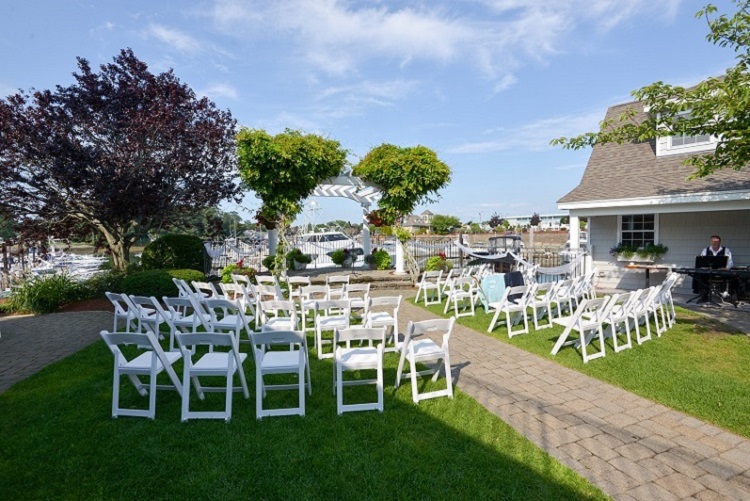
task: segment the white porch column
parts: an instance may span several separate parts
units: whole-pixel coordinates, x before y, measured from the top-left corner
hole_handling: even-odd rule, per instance
[[[396,262],[395,264],[396,268],[395,275],[405,275],[406,273],[405,269],[404,256],[404,250],[403,245],[397,238],[396,243]]]
[[[570,215],[569,220],[570,251],[576,251],[579,249],[580,233],[580,226],[579,217]]]
[[[362,235],[362,239],[364,255],[371,254],[371,238],[369,224],[366,217],[369,212],[367,207],[363,206],[363,214]]]

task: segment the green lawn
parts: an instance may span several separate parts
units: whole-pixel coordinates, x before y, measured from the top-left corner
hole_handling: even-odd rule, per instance
[[[458,389],[454,399],[441,398],[413,404],[409,383],[394,391],[396,354],[386,355],[385,412],[337,413],[332,389],[332,362],[312,360],[313,395],[307,401],[307,416],[255,419],[254,367],[250,358],[245,368],[251,389],[250,401],[235,393],[233,420],[229,424],[215,419],[180,423],[180,400],[175,391],[159,391],[156,420],[110,416],[113,356],[100,341],[0,394],[0,499],[79,498],[257,498],[538,499],[607,499],[598,489],[539,449]],[[128,389],[124,397],[131,406],[144,406],[146,401]],[[359,399],[374,396],[372,388],[362,387]],[[221,394],[212,394],[210,404],[223,406]]]
[[[491,334],[486,332],[492,317],[479,306],[476,316],[459,318],[459,323],[480,332],[573,369],[714,424],[742,436],[750,438],[750,345],[748,336],[705,316],[683,308],[677,308],[677,324],[660,338],[656,337],[652,323],[652,340],[638,346],[633,332],[633,348],[619,353],[614,352],[611,339],[606,341],[606,357],[583,363],[580,351],[571,347],[564,347],[555,357],[549,354],[562,329],[561,325],[535,332],[530,322],[530,333],[508,338],[504,322],[498,324]],[[443,316],[443,305],[426,308],[437,315]]]

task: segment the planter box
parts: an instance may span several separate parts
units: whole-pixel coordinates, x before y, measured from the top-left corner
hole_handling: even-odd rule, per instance
[[[616,260],[620,262],[639,263],[644,263],[653,264],[658,258],[654,257],[653,255],[649,256],[642,257],[637,255],[638,254],[634,254],[627,258],[623,256],[618,255]]]
[[[306,270],[307,264],[308,263],[303,263],[297,262],[295,259],[294,264],[295,270]]]

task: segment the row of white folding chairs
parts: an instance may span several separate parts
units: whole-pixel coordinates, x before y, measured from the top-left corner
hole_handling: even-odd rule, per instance
[[[652,339],[651,322],[653,322],[658,338],[676,323],[676,319],[672,294],[672,289],[678,277],[678,274],[671,273],[662,284],[630,292],[597,298],[588,298],[583,300],[570,317],[555,319],[555,322],[565,327],[550,353],[556,355],[563,346],[572,345],[580,349],[584,363],[606,355],[605,339],[611,337],[615,353],[632,347],[631,326],[635,331],[636,341],[639,345]],[[589,346],[596,350],[591,353],[587,350]],[[598,348],[591,343],[596,340]],[[571,337],[578,333],[577,340]]]
[[[157,389],[171,388],[176,390],[182,399],[181,420],[186,421],[192,418],[222,418],[229,422],[232,415],[232,399],[234,391],[242,391],[247,400],[249,393],[243,367],[247,354],[240,352],[236,338],[230,334],[213,332],[176,332],[179,350],[164,351],[155,333],[148,329],[143,332],[101,332],[101,336],[114,355],[112,416],[116,418],[121,415],[155,417]],[[310,370],[305,335],[300,331],[267,331],[252,334],[252,346],[256,369],[256,417],[299,414],[305,416],[305,389],[311,394]],[[383,412],[383,342],[373,347],[372,342],[382,341],[385,336],[385,328],[358,327],[346,329],[336,329],[334,333],[334,392],[337,397],[337,412],[375,409]],[[399,387],[406,361],[410,362],[410,372],[405,375],[411,379],[413,399],[416,403],[424,399],[442,396],[452,397],[452,380],[448,345],[455,318],[410,322],[404,341],[399,346],[401,353],[395,386]],[[148,409],[121,408],[119,400],[121,375],[127,376],[143,397],[150,393]],[[189,402],[192,386],[201,400],[207,391],[220,391],[226,393],[224,411],[191,411]],[[373,403],[345,405],[343,401],[343,385],[376,384],[377,401]],[[297,389],[299,406],[288,408],[264,409],[263,403],[267,390]],[[442,365],[446,378],[446,389],[420,393],[417,376],[434,373],[433,382],[437,379]],[[376,378],[372,380],[344,380],[343,371],[376,369]],[[266,384],[265,375],[297,373],[297,382],[293,384]],[[205,376],[226,376],[226,385],[222,387],[203,386],[198,378]],[[133,344],[143,349],[137,356],[128,358],[120,347]],[[172,385],[156,385],[157,375],[166,370],[170,378]],[[172,366],[182,358],[184,362],[183,378],[181,382]],[[437,361],[435,368],[418,372],[416,363]],[[199,346],[208,346],[210,350],[193,361]],[[441,344],[421,335],[429,333],[443,337]],[[351,341],[369,341],[369,346],[351,347]],[[138,376],[149,376],[148,386],[141,382]],[[215,346],[226,346],[228,351],[214,351]],[[238,373],[241,386],[235,387],[234,378]],[[282,346],[282,350],[273,350],[274,346]]]
[[[444,296],[450,300],[450,293],[456,280],[463,279],[472,278],[476,283],[480,282],[482,277],[491,272],[491,266],[487,263],[480,265],[473,265],[461,268],[452,268],[443,276],[443,270],[431,271],[424,271],[417,285],[418,289],[415,298],[415,302],[418,302],[421,296],[425,305],[437,304],[441,304]]]

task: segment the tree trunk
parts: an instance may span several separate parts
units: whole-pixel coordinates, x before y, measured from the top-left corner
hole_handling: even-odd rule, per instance
[[[121,271],[126,271],[129,261],[129,257],[130,245],[122,241],[117,241],[113,242],[108,242],[113,262],[113,269]]]

